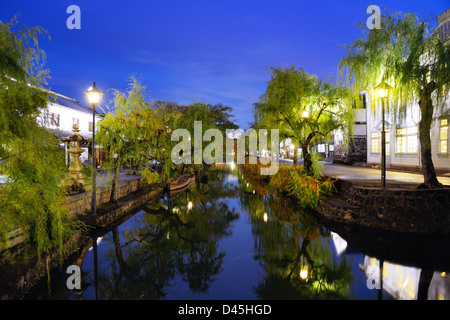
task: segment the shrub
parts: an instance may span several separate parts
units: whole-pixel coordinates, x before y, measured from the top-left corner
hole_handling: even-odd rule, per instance
[[[277,174],[272,177],[269,186],[270,190],[287,194],[288,196],[292,196],[296,198],[301,206],[309,208],[316,208],[323,196],[329,195],[333,193],[335,189],[333,181],[329,178],[323,180],[323,179],[308,175],[302,166],[295,167],[291,166],[285,166],[281,165]]]

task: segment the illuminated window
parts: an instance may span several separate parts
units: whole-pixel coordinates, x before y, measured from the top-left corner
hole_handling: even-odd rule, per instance
[[[371,135],[371,152],[374,153],[381,153],[381,138],[382,134],[380,130],[379,132],[372,132]],[[386,151],[386,155],[389,155],[389,150],[390,140],[389,129],[388,129],[386,130],[385,131],[385,139]]]
[[[396,141],[395,152],[399,154],[412,154],[417,153],[418,149],[418,144],[417,127],[410,127],[408,128],[400,128],[396,130]]]
[[[381,132],[372,132],[371,135],[371,152],[374,153],[380,153],[381,151]]]
[[[442,119],[440,120],[439,121],[439,153],[443,153],[447,154],[448,152],[448,119]]]
[[[390,152],[389,153],[390,147],[390,138],[389,129],[385,130],[385,141],[386,155],[389,156]]]

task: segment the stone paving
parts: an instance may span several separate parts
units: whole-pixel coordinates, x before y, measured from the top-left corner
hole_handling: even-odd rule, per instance
[[[97,186],[102,186],[110,184],[112,180],[112,175],[102,171],[97,173]],[[121,171],[119,177],[119,183],[120,183],[133,180],[142,178],[142,176],[138,175],[131,175],[125,174],[125,169]]]
[[[374,168],[347,165],[333,164],[330,162],[321,162],[323,166],[322,173],[327,176],[343,180],[365,182],[376,183],[381,181],[381,170]],[[423,182],[423,176],[421,173],[387,169],[386,172],[386,184],[418,184]],[[119,183],[136,179],[141,179],[140,175],[126,175],[124,170],[120,172]],[[100,186],[112,179],[102,172],[98,174],[97,181]],[[439,182],[446,186],[450,186],[450,174],[445,175],[438,175]],[[286,159],[280,159],[280,163],[287,165],[292,165],[294,161]],[[302,160],[300,160],[298,164],[302,164]]]
[[[330,162],[321,162],[323,165],[322,173],[327,176],[344,180],[357,181],[367,181],[372,183],[381,182],[381,170],[373,168],[347,165],[333,164]],[[387,169],[386,172],[386,183],[403,184],[418,184],[423,182],[423,176],[421,173]],[[448,175],[438,175],[439,182],[446,186],[450,186],[450,176]],[[285,159],[280,159],[280,163],[288,165],[292,165],[294,161]],[[298,162],[302,165],[302,160]]]

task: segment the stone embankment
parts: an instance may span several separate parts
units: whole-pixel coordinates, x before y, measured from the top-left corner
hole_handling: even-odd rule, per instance
[[[152,185],[148,185],[142,178],[137,178],[119,183],[118,192],[118,196],[120,203],[113,205],[109,204],[111,190],[111,186],[104,186],[96,190],[97,210],[97,214],[95,218],[90,215],[92,211],[92,192],[88,192],[78,193],[67,197],[70,209],[69,215],[74,218],[80,218],[91,226],[98,227],[103,227],[117,219],[122,215],[158,196],[163,192],[164,186],[156,184]],[[23,230],[16,228],[12,228],[6,237],[7,241],[4,242],[0,241],[0,253],[16,246],[28,240],[29,234]]]
[[[34,255],[35,251],[26,244],[29,235],[18,228],[10,231],[9,240],[2,248],[0,252],[0,272],[2,276],[0,280],[0,300],[11,299],[20,299],[24,297],[27,291],[35,285],[48,271],[60,266],[61,258],[59,249],[55,248],[42,256],[40,263]],[[98,189],[96,194],[98,207],[96,217],[91,216],[92,192],[86,192],[73,195],[68,198],[70,205],[70,213],[73,218],[78,218],[94,228],[102,228],[133,212],[137,212],[146,203],[161,196],[165,189],[165,184],[159,184],[147,185],[143,179],[136,178],[119,184],[119,201],[116,205],[109,202],[111,187],[103,187]],[[86,240],[85,235],[78,235],[65,242],[62,249],[67,255],[79,249]],[[11,266],[11,260],[16,262]]]
[[[333,221],[350,225],[361,225],[375,228],[405,232],[450,234],[450,188],[430,189],[416,189],[410,185],[388,185],[386,189],[352,181],[336,180],[337,194],[322,201],[315,210],[325,218]]]
[[[110,200],[111,186],[100,188],[96,193],[97,203],[98,207],[96,216],[94,217],[90,214],[92,211],[92,192],[86,192],[77,194],[70,197],[70,215],[78,217],[86,223],[95,227],[104,227],[118,219],[125,214],[139,207],[147,202],[160,196],[164,190],[165,184],[155,184],[149,185],[141,178],[119,183],[118,192],[119,203],[113,204],[108,201]]]

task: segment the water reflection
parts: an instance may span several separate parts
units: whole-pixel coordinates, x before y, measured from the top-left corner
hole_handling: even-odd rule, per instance
[[[353,279],[351,271],[351,261],[344,257],[338,261],[331,253],[329,239],[331,235],[308,210],[301,208],[292,200],[279,196],[268,194],[267,189],[263,182],[253,181],[251,186],[247,183],[246,175],[243,175],[239,190],[241,206],[249,213],[251,219],[252,231],[254,238],[254,258],[262,267],[265,272],[254,289],[258,297],[264,299],[346,299],[351,298],[350,285]],[[259,189],[260,194],[256,195],[248,191],[250,187]]]
[[[333,241],[338,255],[345,255],[346,251],[359,251],[366,253],[358,266],[365,276],[367,288],[378,290],[378,300],[383,298],[383,291],[390,298],[401,300],[450,300],[450,278],[445,270],[449,269],[450,263],[448,254],[450,253],[450,240],[448,236],[436,236],[423,234],[415,235],[388,232],[364,228],[334,227],[340,229],[341,235],[345,235],[349,241],[344,240],[340,235],[333,233]]]
[[[222,199],[227,197],[233,189],[230,185],[221,183],[219,176],[211,175],[207,180],[199,181],[189,191],[176,195],[169,195],[164,199],[148,204],[141,214],[132,218],[133,222],[120,233],[118,226],[103,238],[103,245],[108,248],[103,249],[101,266],[98,276],[98,291],[100,297],[111,299],[160,299],[166,297],[170,292],[173,280],[178,279],[188,284],[190,292],[197,294],[208,292],[211,285],[215,280],[215,276],[222,271],[224,251],[219,249],[218,242],[221,238],[230,234],[230,225],[238,216]]]
[[[82,270],[82,290],[69,291],[66,286],[67,276],[63,271],[52,275],[52,288],[50,296],[45,285],[37,289],[27,298],[54,299],[260,299],[379,299],[383,298],[406,299],[448,299],[450,295],[450,284],[446,271],[449,265],[450,251],[447,239],[416,236],[412,238],[374,230],[358,229],[329,224],[319,220],[314,213],[298,206],[293,200],[271,194],[266,183],[235,167],[228,169],[224,166],[197,179],[195,184],[187,191],[166,194],[163,198],[150,203],[125,221],[91,234],[75,259],[69,260],[67,264],[77,264]]]

